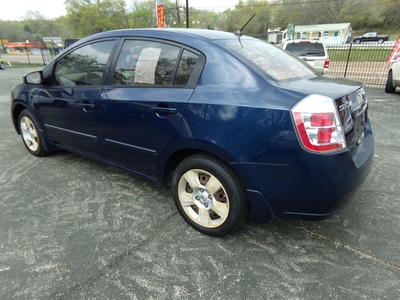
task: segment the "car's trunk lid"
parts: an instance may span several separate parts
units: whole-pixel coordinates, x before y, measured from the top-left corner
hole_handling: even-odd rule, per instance
[[[358,145],[362,142],[364,135],[364,129],[365,131],[368,115],[367,117],[368,109],[368,102],[365,91],[365,87],[361,87],[360,89],[343,97],[335,99],[338,110],[343,126],[345,134],[347,146],[350,151],[353,152],[356,150]]]
[[[365,88],[362,83],[345,79],[337,78],[332,78],[319,76],[315,78],[306,80],[299,80],[281,83],[283,87],[300,92],[304,92],[304,96],[308,95],[312,90],[316,94],[327,96],[333,98],[335,101],[345,134],[347,147],[352,153],[356,151],[357,147],[361,142],[363,138],[366,126],[368,102],[366,95]]]

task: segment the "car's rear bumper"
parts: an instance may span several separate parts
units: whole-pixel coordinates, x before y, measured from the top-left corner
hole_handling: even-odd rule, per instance
[[[393,87],[398,88],[396,87],[400,87],[400,78],[396,79],[398,80],[393,80]]]
[[[353,194],[364,181],[372,169],[374,150],[374,140],[371,128],[368,122],[364,139],[355,153],[351,155],[349,151],[335,154],[319,155],[301,151],[292,162],[286,165],[243,164],[242,167],[248,175],[246,183],[252,215],[252,220],[256,222],[265,222],[273,218],[308,218],[318,219],[325,218],[343,208],[348,204]]]

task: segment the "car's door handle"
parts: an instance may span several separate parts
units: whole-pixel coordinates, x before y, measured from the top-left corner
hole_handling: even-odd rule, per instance
[[[177,109],[175,108],[164,107],[160,107],[156,106],[157,107],[152,107],[151,110],[155,113],[164,115],[167,114],[175,114],[177,113]]]
[[[87,112],[94,108],[95,106],[95,104],[91,104],[81,103],[80,106],[85,112]]]

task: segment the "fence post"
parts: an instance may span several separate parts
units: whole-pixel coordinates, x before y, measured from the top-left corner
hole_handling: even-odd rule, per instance
[[[40,49],[41,53],[42,59],[44,65],[46,65],[46,64],[43,53],[43,48]]]
[[[25,47],[26,54],[28,59],[29,66],[31,66],[31,64],[29,56],[27,47]]]
[[[352,43],[350,43],[349,51],[346,64],[344,75],[344,79],[346,77],[348,66],[351,52],[352,48]]]

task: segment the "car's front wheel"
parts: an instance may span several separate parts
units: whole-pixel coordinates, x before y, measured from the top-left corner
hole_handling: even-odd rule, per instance
[[[6,68],[5,64],[6,63],[2,62],[0,64],[0,69],[3,70]]]
[[[357,44],[360,44],[361,42],[361,40],[360,39],[356,39],[353,41]]]
[[[392,72],[389,72],[387,80],[385,86],[385,92],[388,93],[394,93],[396,88],[393,85]]]
[[[197,230],[205,234],[212,236],[223,236],[232,232],[238,228],[246,219],[248,207],[247,199],[245,190],[241,181],[233,170],[227,165],[221,161],[211,156],[198,154],[190,157],[182,161],[178,166],[174,172],[172,180],[172,189],[174,201],[178,210],[187,223]]]
[[[37,126],[37,122],[35,118],[29,111],[25,109],[20,113],[19,118],[18,124],[20,133],[23,141],[27,149],[32,155],[39,156],[44,156],[49,153],[44,147],[42,138],[40,134]]]

